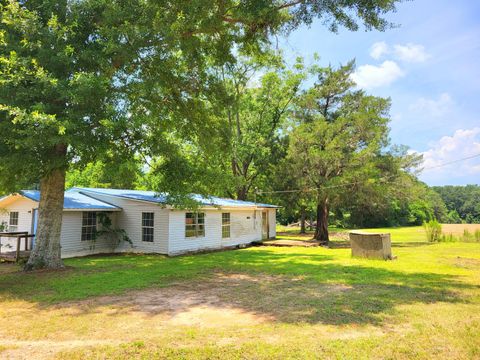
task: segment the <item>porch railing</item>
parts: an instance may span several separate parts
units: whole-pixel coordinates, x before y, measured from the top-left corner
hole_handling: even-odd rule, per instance
[[[33,239],[35,236],[35,234],[28,234],[28,232],[0,232],[0,257],[2,253],[7,260],[14,255],[14,261],[17,263],[21,256],[21,244],[23,238],[24,242],[24,247],[25,255],[27,255],[29,251],[31,251],[33,247]],[[17,239],[15,252],[12,255],[12,251],[6,252],[2,252],[2,238],[15,238]]]

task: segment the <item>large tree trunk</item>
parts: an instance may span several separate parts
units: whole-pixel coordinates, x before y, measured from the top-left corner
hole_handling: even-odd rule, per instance
[[[328,204],[328,198],[324,198],[317,206],[317,221],[315,235],[315,239],[324,245],[328,245],[329,241],[328,224],[329,209]]]
[[[301,207],[301,211],[300,226],[300,232],[301,234],[305,234],[306,232],[306,211],[305,207]]]
[[[248,191],[246,186],[242,186],[238,188],[237,187],[236,196],[237,196],[237,200],[246,201],[247,199],[247,193]]]
[[[38,219],[38,223],[34,249],[31,253],[28,261],[25,266],[25,270],[28,271],[42,268],[57,269],[64,267],[61,257],[60,235],[61,231],[64,197],[65,181],[66,169],[55,169],[47,176],[41,179],[40,186],[41,193],[39,206]]]

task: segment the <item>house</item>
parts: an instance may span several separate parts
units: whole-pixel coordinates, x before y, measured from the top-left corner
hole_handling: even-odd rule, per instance
[[[213,197],[193,196],[201,204],[196,211],[183,210],[167,205],[165,196],[151,191],[127,190],[95,188],[73,188],[65,192],[64,207],[61,232],[62,257],[71,257],[116,251],[121,252],[155,253],[173,255],[195,251],[233,247],[275,237],[276,210],[278,206]],[[0,222],[8,232],[18,232],[23,231],[35,234],[38,215],[40,192],[35,190],[26,190],[0,198]],[[114,248],[108,236],[96,236],[102,225],[100,220],[106,216],[110,219],[113,228],[124,230],[131,243],[124,241]],[[16,239],[2,238],[0,251],[12,251],[16,246]]]

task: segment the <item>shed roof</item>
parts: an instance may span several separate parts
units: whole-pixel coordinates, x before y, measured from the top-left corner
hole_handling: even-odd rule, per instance
[[[122,210],[119,207],[91,197],[87,195],[83,194],[79,192],[72,192],[66,191],[64,197],[64,210],[100,210],[109,211]],[[22,190],[18,193],[34,201],[39,202],[40,200],[40,191],[36,190]]]
[[[66,192],[68,193],[73,192],[87,193],[112,196],[134,200],[163,204],[167,204],[167,196],[168,195],[152,191],[118,189],[90,188],[73,188]],[[246,208],[244,207],[261,208],[279,208],[275,205],[236,200],[211,196],[206,197],[198,194],[193,194],[191,199],[198,201],[201,205],[206,206],[231,207]]]

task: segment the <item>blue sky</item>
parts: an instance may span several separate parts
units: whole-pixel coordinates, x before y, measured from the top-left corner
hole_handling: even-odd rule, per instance
[[[428,170],[427,168],[480,153],[480,1],[416,0],[398,4],[398,12],[387,15],[387,19],[401,26],[384,32],[370,31],[351,32],[341,29],[338,34],[329,33],[318,21],[309,28],[298,29],[286,39],[281,39],[280,44],[289,60],[302,55],[307,63],[313,59],[313,53],[319,53],[323,64],[339,65],[355,57],[357,68],[353,79],[370,94],[392,98],[391,118],[391,133],[392,143],[408,145],[414,151],[423,153],[425,170],[419,178],[431,185],[447,185],[480,184],[480,157],[443,167]]]

